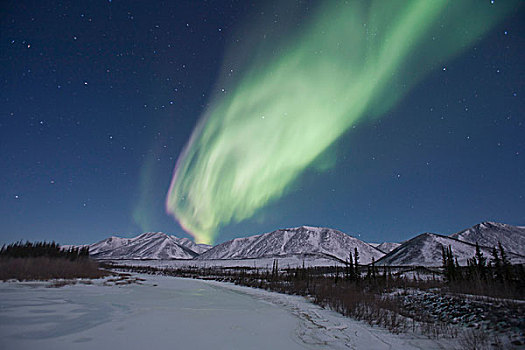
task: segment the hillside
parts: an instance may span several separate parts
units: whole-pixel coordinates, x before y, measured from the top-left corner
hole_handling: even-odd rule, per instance
[[[376,262],[378,265],[401,266],[441,266],[442,262],[442,247],[446,247],[450,246],[454,255],[457,259],[460,265],[467,265],[467,259],[474,257],[475,251],[475,245],[471,243],[459,241],[457,239],[432,233],[423,233],[405,242]],[[515,254],[509,253],[509,259],[514,263],[525,263],[525,257]],[[490,248],[480,247],[485,257],[490,258],[491,252]]]
[[[213,259],[248,259],[270,257],[281,257],[295,255],[306,255],[324,257],[333,257],[342,260],[347,260],[350,252],[354,253],[354,248],[358,249],[361,263],[366,264],[371,262],[373,258],[378,259],[384,255],[381,251],[360,240],[335,229],[303,226],[296,228],[282,229],[260,235],[235,239],[216,246],[196,258],[200,260]]]
[[[450,237],[466,242],[475,244],[477,242],[480,246],[491,247],[496,247],[500,241],[506,251],[515,253],[525,255],[525,227],[515,226],[500,223],[490,222],[483,222],[472,227],[451,235]]]
[[[195,243],[191,240],[187,238],[181,238],[171,235],[170,237],[175,240],[175,242],[181,246],[185,247],[190,249],[198,254],[201,254],[213,247],[211,245],[203,244],[197,244]]]
[[[191,259],[198,255],[196,252],[182,245],[179,245],[175,239],[163,233],[157,232],[149,232],[133,238],[128,238],[112,237],[90,245],[90,256],[97,259]]]
[[[400,243],[390,242],[384,242],[380,244],[375,247],[386,254],[390,252],[401,245]]]

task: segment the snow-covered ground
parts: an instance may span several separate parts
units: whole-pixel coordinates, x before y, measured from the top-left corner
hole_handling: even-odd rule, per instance
[[[104,286],[101,281],[88,285],[80,284],[58,288],[47,288],[45,283],[0,283],[0,349],[159,349],[163,348],[180,349],[188,348],[199,349],[377,349],[428,349],[451,348],[450,345],[408,335],[397,336],[321,308],[301,297],[285,295],[212,281],[193,280],[161,276],[139,275],[146,280],[140,285],[136,284]]]
[[[344,266],[344,264],[336,260],[325,258],[303,258],[299,256],[288,256],[290,257],[269,258],[247,259],[228,259],[206,260],[108,260],[118,265],[141,266],[148,266],[160,268],[204,267],[243,267],[263,269],[267,269],[271,270],[275,259],[278,260],[278,265],[280,269],[302,267],[304,262],[304,267],[327,266]]]

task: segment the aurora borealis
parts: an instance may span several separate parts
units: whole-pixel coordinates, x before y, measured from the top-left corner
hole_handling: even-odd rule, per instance
[[[413,0],[401,2],[352,2],[348,4],[332,3],[318,8],[312,12],[301,30],[290,33],[277,33],[280,37],[273,46],[271,37],[263,39],[256,55],[252,56],[226,94],[217,94],[200,120],[178,161],[166,202],[167,209],[199,243],[213,243],[220,227],[249,218],[258,210],[283,195],[291,184],[315,161],[322,161],[325,151],[352,126],[360,122],[379,117],[393,106],[431,70],[460,54],[474,43],[513,7],[510,2],[495,9],[474,1],[457,2]]]
[[[525,64],[525,8],[522,1],[491,0],[469,1],[383,1],[263,0],[254,2],[233,0],[184,1],[95,1],[83,2],[8,0],[2,2],[0,33],[0,231],[0,244],[23,240],[54,240],[61,244],[87,244],[112,236],[133,237],[145,232],[157,232],[214,243],[301,225],[334,228],[368,242],[400,242],[422,232],[454,233],[459,227],[470,227],[485,220],[525,226]]]

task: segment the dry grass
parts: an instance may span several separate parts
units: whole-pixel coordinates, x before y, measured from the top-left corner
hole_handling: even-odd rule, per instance
[[[106,271],[99,269],[99,264],[96,262],[87,258],[73,261],[61,258],[37,257],[29,258],[0,258],[0,280],[4,281],[13,279],[21,281],[34,280],[64,279],[81,278],[100,278],[106,276],[111,273]]]
[[[461,349],[470,350],[493,350],[506,349],[497,335],[490,335],[485,331],[473,329],[470,329],[463,332],[458,338],[458,343]]]

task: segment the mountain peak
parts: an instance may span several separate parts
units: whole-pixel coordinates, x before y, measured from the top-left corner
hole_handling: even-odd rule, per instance
[[[497,246],[500,242],[505,250],[518,254],[524,254],[525,250],[525,227],[516,226],[488,221],[473,226],[454,234],[450,235],[450,237],[466,242],[474,244],[478,243],[481,246],[491,248]]]
[[[132,238],[133,239],[137,240],[139,239],[143,239],[159,237],[165,238],[170,236],[162,232],[145,232],[136,237]]]
[[[371,262],[372,258],[379,259],[384,253],[364,242],[335,229],[306,226],[302,226],[293,228],[282,229],[259,235],[234,239],[216,246],[201,255],[196,259],[246,259],[270,257],[278,257],[304,255],[310,255],[339,260],[345,260],[357,247],[363,264]]]
[[[98,259],[191,259],[198,254],[190,248],[178,244],[176,240],[164,233],[160,232],[147,232],[133,238],[123,238],[114,236],[90,245],[90,255]]]
[[[441,266],[442,262],[442,248],[446,248],[450,246],[454,255],[457,259],[460,265],[466,265],[468,259],[473,257],[475,253],[475,244],[469,242],[465,242],[453,236],[447,236],[431,233],[423,233],[405,242],[376,262],[380,265],[397,266]],[[509,253],[509,259],[516,263],[523,263],[525,257]],[[481,249],[485,256],[490,256],[490,249],[481,245]]]
[[[297,230],[301,229],[311,231],[316,231],[324,229],[334,230],[332,229],[320,227],[316,227],[312,226],[303,225],[295,228],[287,229],[284,230]]]

